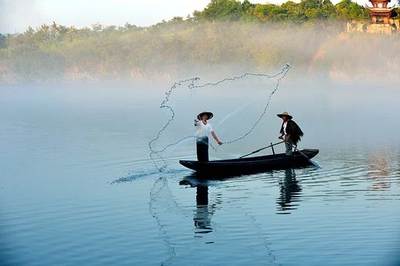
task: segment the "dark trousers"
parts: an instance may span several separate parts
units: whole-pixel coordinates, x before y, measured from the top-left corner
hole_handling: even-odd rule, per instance
[[[206,162],[209,161],[208,150],[208,137],[203,137],[205,138],[198,138],[196,142],[197,156],[198,161],[202,161]]]
[[[285,142],[286,151],[286,155],[292,155],[293,153],[293,144],[291,140],[290,139]]]

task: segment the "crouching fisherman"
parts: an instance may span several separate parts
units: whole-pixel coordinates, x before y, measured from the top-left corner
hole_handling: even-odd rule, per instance
[[[292,120],[293,117],[286,112],[279,114],[276,115],[279,117],[283,120],[282,125],[280,131],[281,136],[279,138],[283,140],[285,142],[286,150],[286,155],[292,155],[293,145],[297,146],[297,143],[302,139],[300,138],[304,135],[302,131],[295,121]]]
[[[212,118],[213,114],[210,112],[203,112],[199,114],[198,115],[196,120],[195,118],[196,134],[196,139],[197,157],[198,161],[209,161],[208,149],[209,141],[209,135],[211,134],[212,136],[219,145],[223,145],[221,141],[216,134],[208,120]]]

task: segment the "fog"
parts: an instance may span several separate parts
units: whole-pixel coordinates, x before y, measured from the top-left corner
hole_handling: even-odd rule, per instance
[[[286,63],[292,64],[291,76],[299,78],[321,78],[325,80],[343,82],[365,82],[390,83],[399,81],[399,55],[400,48],[399,35],[381,35],[361,33],[345,33],[343,24],[305,24],[301,25],[287,24],[282,25],[247,23],[199,23],[178,21],[161,24],[146,28],[140,28],[129,25],[121,28],[96,26],[92,28],[79,29],[63,27],[55,24],[22,34],[9,36],[0,52],[0,84],[36,83],[68,81],[87,82],[119,81],[124,82],[151,81],[173,82],[174,80],[193,76],[216,78],[247,72],[270,73]]]

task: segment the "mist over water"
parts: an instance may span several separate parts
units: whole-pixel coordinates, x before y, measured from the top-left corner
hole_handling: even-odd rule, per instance
[[[400,92],[395,87],[356,83],[336,83],[323,78],[298,79],[291,70],[274,96],[266,116],[253,133],[242,141],[210,150],[211,158],[234,158],[277,140],[280,122],[275,113],[290,111],[305,133],[301,148],[320,148],[320,154],[315,158],[321,167],[270,172],[226,180],[199,180],[177,163],[179,159],[195,159],[194,141],[183,142],[163,153],[168,165],[167,171],[160,173],[149,159],[148,143],[169,116],[158,107],[169,84],[151,83],[127,86],[120,85],[88,86],[67,85],[3,86],[0,92],[0,117],[3,129],[0,133],[0,145],[5,152],[0,155],[1,181],[1,258],[12,265],[98,264],[183,265],[210,265],[228,262],[230,264],[295,265],[374,265],[378,264],[395,265],[399,250],[400,149],[396,132],[400,129],[398,123],[393,123],[393,114],[398,113],[397,100]],[[222,140],[237,137],[250,126],[260,112],[273,85],[273,80],[255,78],[198,90],[178,89],[170,100],[178,115],[158,144],[162,146],[193,132],[193,119],[199,110],[212,110],[215,115],[211,122]]]

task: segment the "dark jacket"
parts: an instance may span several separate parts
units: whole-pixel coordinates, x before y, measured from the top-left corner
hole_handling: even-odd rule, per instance
[[[297,145],[298,141],[300,141],[302,136],[304,135],[302,131],[298,125],[297,124],[297,123],[292,120],[288,120],[287,122],[286,131],[287,135],[289,135],[289,140],[295,145]],[[282,135],[284,134],[283,129],[283,122],[281,128],[280,132]]]

